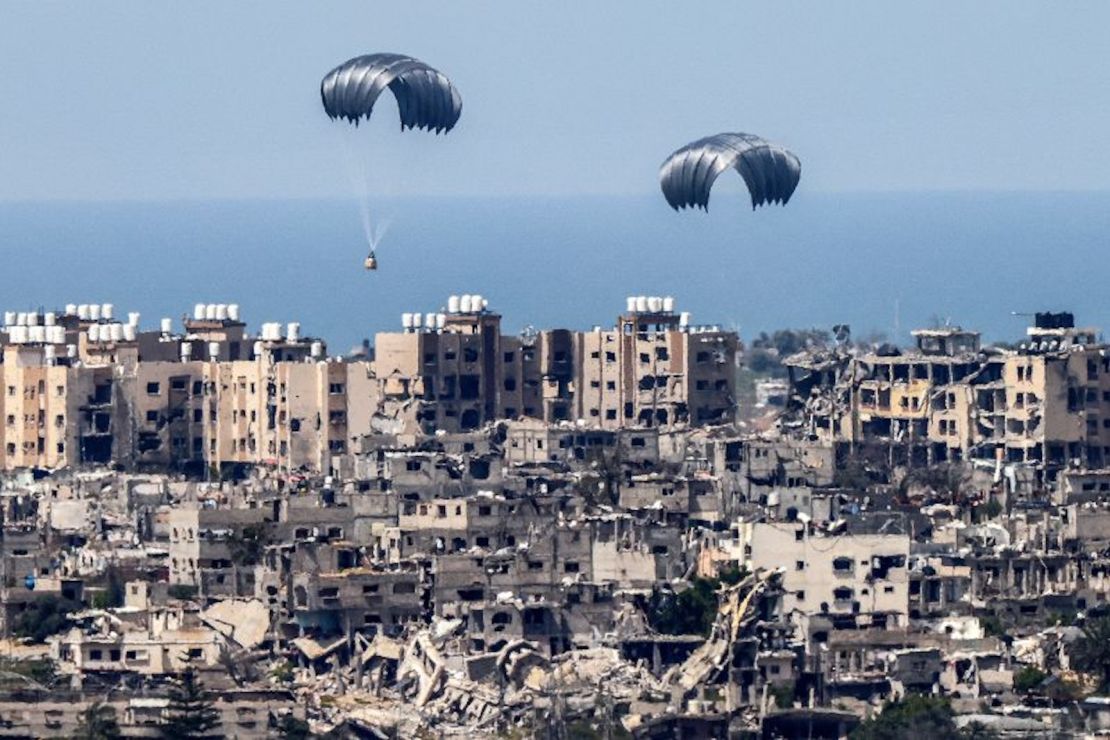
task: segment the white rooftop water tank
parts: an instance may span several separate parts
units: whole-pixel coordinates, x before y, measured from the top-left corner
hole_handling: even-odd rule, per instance
[[[131,324],[123,325],[123,337],[126,342],[135,342],[137,338],[137,329],[135,325]]]
[[[471,308],[473,312],[477,313],[482,311],[483,305],[483,298],[480,294],[475,294],[471,296]]]
[[[101,316],[101,304],[90,304],[88,307],[88,314],[89,320],[96,321],[100,320]]]
[[[289,342],[297,342],[300,338],[300,323],[296,322],[290,322],[287,326],[287,338]]]
[[[160,319],[160,329],[163,334],[168,334],[172,333],[172,319],[167,317]]]
[[[311,357],[315,358],[319,358],[323,353],[323,343],[319,341],[313,341],[310,348],[310,353]]]
[[[240,308],[239,304],[229,304],[227,312],[228,313],[228,317],[231,321],[238,322],[240,319]]]
[[[113,319],[114,309],[114,305],[110,303],[106,303],[101,305],[101,314],[102,318],[109,320]]]
[[[412,322],[413,328],[418,329],[422,327],[423,321],[423,314],[420,312],[416,312],[412,314]]]
[[[681,312],[679,316],[679,325],[684,328],[688,326],[690,322],[691,316],[690,312]]]
[[[647,312],[648,308],[648,298],[642,295],[638,295],[635,299],[635,308],[637,312],[642,313]]]
[[[220,343],[216,341],[208,342],[208,346],[209,358],[212,360],[218,360],[220,355]]]
[[[445,326],[446,320],[446,316],[443,312],[436,315],[436,328],[442,330]]]
[[[216,309],[216,319],[222,321],[227,320],[228,316],[227,308],[227,304],[217,304]]]
[[[29,328],[30,342],[41,343],[46,341],[46,327],[42,326],[33,326]]]
[[[192,351],[192,344],[189,342],[183,342],[180,347],[180,354],[182,362],[186,362],[191,359]]]
[[[4,320],[5,326],[11,326],[15,324],[17,316],[17,312],[11,311],[4,311]]]
[[[472,295],[466,294],[461,296],[460,301],[460,307],[459,309],[461,313],[466,314],[471,313],[472,309]]]
[[[51,344],[49,344],[44,347],[44,360],[49,364],[53,364],[56,356],[56,352],[55,347]]]
[[[138,326],[141,316],[140,312],[128,312],[128,319],[127,324],[134,326]]]
[[[54,326],[56,323],[56,314],[53,312],[48,312],[44,314],[43,321],[44,325],[49,326]]]
[[[675,298],[672,296],[666,296],[662,299],[663,305],[663,311],[669,313],[673,313],[675,309]]]
[[[636,310],[636,296],[627,296],[626,299],[626,313],[634,313]]]
[[[100,333],[100,324],[93,324],[88,327],[87,333],[87,337],[88,341],[94,343],[99,341]]]
[[[662,299],[657,296],[651,296],[648,300],[648,304],[649,310],[653,313],[659,313],[662,309]]]
[[[27,312],[18,312],[16,315],[15,325],[22,326],[27,325]]]
[[[459,313],[460,309],[460,296],[456,295],[450,295],[447,304],[447,311],[452,314]]]
[[[264,345],[262,341],[256,341],[253,346],[253,353],[255,357],[260,357],[264,350]]]
[[[403,329],[408,330],[413,329],[413,314],[410,312],[404,312],[401,316],[401,321]]]
[[[204,319],[211,321],[216,319],[217,309],[216,304],[205,304],[204,311]]]
[[[205,317],[206,308],[205,310],[205,304],[201,303],[196,303],[194,309],[193,316],[194,320],[203,320]]]
[[[425,313],[424,323],[425,327],[429,329],[434,329],[436,324],[436,313]]]
[[[89,304],[79,304],[77,308],[77,314],[80,320],[89,320],[90,316],[89,311]]]
[[[119,323],[113,323],[109,325],[110,329],[110,339],[114,342],[119,342],[123,340],[124,333],[123,332],[123,325]]]
[[[67,357],[72,359],[77,357],[78,351],[77,345],[73,344],[68,344],[66,347],[66,353]]]
[[[65,315],[75,315],[77,312],[77,304],[65,304]]]

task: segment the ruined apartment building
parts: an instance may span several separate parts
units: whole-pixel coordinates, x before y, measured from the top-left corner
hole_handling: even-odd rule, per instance
[[[1075,328],[1071,314],[1040,314],[1017,349],[982,349],[977,332],[951,328],[915,331],[916,348],[905,352],[894,350],[854,355],[844,350],[808,354],[788,359],[793,401],[784,426],[803,436],[856,446],[873,445],[885,450],[892,464],[924,465],[942,461],[974,459],[1033,465],[1043,470],[1048,482],[1066,465],[1103,466],[1110,457],[1110,360],[1094,329]]]
[[[90,306],[68,307],[66,312],[5,316],[3,364],[4,468],[58,468],[76,465],[114,462],[134,467],[216,468],[244,464],[267,464],[287,470],[330,470],[334,456],[347,453],[352,436],[368,430],[374,390],[369,362],[323,362],[325,346],[318,340],[299,337],[299,325],[264,324],[260,337],[250,338],[236,308],[230,317],[225,307],[199,304],[193,318],[184,320],[185,334],[174,334],[169,319],[163,319],[160,331],[138,332],[138,314],[131,314],[126,324],[112,319],[109,305],[98,306],[95,319]]]
[[[689,314],[675,312],[673,299],[632,297],[613,330],[528,332],[516,338],[501,334],[500,316],[490,311],[482,296],[451,296],[445,313],[403,314],[401,333],[383,333],[376,336],[375,370],[381,407],[375,420],[376,430],[397,433],[473,430],[490,421],[525,417],[554,422],[579,419],[596,428],[611,429],[633,426],[668,428],[690,425],[723,424],[733,421],[735,405],[735,361],[738,341],[736,333],[689,325]]]
[[[906,626],[908,617],[909,581],[908,565],[910,538],[905,534],[849,534],[824,536],[801,520],[790,522],[740,522],[740,536],[747,567],[752,570],[783,570],[783,611],[787,614],[838,616],[865,620],[862,624],[883,619],[888,626]]]

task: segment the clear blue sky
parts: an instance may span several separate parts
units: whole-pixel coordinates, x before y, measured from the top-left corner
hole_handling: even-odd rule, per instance
[[[1110,3],[997,2],[853,3],[627,2],[206,2],[144,2],[2,2],[0,8],[0,200],[347,196],[351,188],[340,159],[346,145],[364,143],[381,171],[372,186],[389,194],[637,194],[653,191],[659,161],[686,140],[727,129],[757,132],[792,147],[803,160],[803,191],[962,189],[1110,189]],[[319,110],[318,80],[333,64],[367,51],[397,51],[416,55],[450,75],[465,98],[462,121],[447,137],[396,132],[395,109],[382,106],[361,140],[341,133]]]

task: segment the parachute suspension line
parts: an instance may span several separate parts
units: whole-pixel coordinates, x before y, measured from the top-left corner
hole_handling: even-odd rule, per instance
[[[385,53],[371,53],[352,58],[329,71],[320,82],[321,101],[326,115],[344,129],[343,122],[354,124],[343,136],[345,156],[344,164],[358,199],[364,233],[370,248],[366,261],[366,269],[377,269],[374,251],[390,226],[388,219],[374,224],[370,207],[370,185],[371,163],[362,140],[353,136],[350,132],[357,131],[360,121],[370,119],[379,96],[388,89],[396,101],[402,132],[408,129],[420,129],[437,134],[448,132],[456,125],[461,114],[462,100],[457,90],[444,74],[417,59],[403,54]]]
[[[359,208],[361,225],[367,242],[371,250],[375,248],[378,240],[371,216],[370,201],[371,196],[369,162],[366,153],[359,148],[365,148],[368,144],[357,140],[353,133],[355,128],[350,126],[350,130],[342,131],[340,135],[343,143],[343,154],[344,166]]]

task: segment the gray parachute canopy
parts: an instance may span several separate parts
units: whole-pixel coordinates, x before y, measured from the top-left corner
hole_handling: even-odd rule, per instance
[[[321,97],[325,111],[331,119],[343,118],[357,125],[362,118],[369,119],[374,105],[380,95],[387,87],[393,92],[398,105],[402,128],[417,128],[434,131],[438,134],[452,129],[460,117],[462,104],[461,98],[449,79],[437,70],[414,58],[401,54],[380,53],[354,57],[326,74],[321,83]]]
[[[722,133],[700,139],[677,150],[666,159],[660,170],[660,184],[667,202],[676,210],[697,206],[707,211],[711,187],[718,176],[727,169],[734,168],[741,174],[751,195],[753,211],[757,206],[772,202],[787,204],[800,179],[800,161],[794,154],[782,147],[754,135],[742,133]]]

